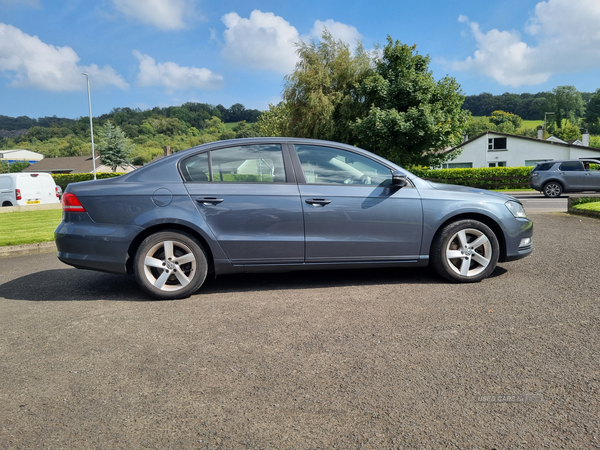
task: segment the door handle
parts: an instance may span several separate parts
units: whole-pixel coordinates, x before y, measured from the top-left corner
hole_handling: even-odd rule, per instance
[[[220,203],[224,201],[225,200],[221,198],[211,197],[206,197],[202,198],[197,198],[196,200],[197,202],[208,206],[208,205],[212,205]]]
[[[304,201],[308,204],[315,206],[320,206],[322,207],[331,203],[331,200],[323,199],[307,199]]]

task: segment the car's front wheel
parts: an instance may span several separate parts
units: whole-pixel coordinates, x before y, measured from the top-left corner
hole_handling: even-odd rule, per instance
[[[170,299],[185,298],[197,291],[203,283],[206,277],[208,264],[206,256],[201,246],[193,237],[186,233],[177,231],[162,231],[149,236],[141,244],[136,254],[134,268],[136,280],[141,288],[151,296],[160,299]]]
[[[484,223],[474,220],[465,219],[448,224],[436,235],[431,248],[431,260],[432,266],[437,273],[448,280],[458,282],[478,282],[489,276],[495,268],[499,257],[499,244],[495,233]]]
[[[554,182],[549,182],[544,185],[543,188],[543,194],[547,197],[551,198],[555,198],[559,197],[562,193],[563,189],[561,184],[553,181]]]

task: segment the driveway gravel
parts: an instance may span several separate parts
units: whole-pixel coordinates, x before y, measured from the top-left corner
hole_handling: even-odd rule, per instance
[[[175,301],[147,301],[131,278],[73,269],[61,264],[52,253],[0,258],[0,449],[183,449],[465,449],[600,448],[600,308],[598,220],[561,214],[533,215],[535,252],[527,259],[500,265],[491,278],[477,284],[459,285],[445,282],[428,269],[300,272],[288,274],[223,276],[206,284],[193,298]]]

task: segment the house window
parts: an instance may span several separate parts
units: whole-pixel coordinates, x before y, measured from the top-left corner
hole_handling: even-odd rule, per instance
[[[507,139],[508,138],[505,137],[501,138],[489,138],[488,141],[488,151],[501,150],[506,150],[507,148]]]
[[[442,164],[442,168],[444,169],[448,169],[467,168],[471,168],[473,167],[473,163],[469,162],[467,163],[450,163]]]
[[[490,162],[489,164],[488,162],[488,167],[506,167],[506,162]]]

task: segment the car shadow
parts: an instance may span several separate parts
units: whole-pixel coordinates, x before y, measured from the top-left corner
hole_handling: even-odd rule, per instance
[[[209,277],[196,295],[235,292],[248,292],[280,290],[326,288],[354,286],[416,284],[453,284],[438,276],[429,268],[380,268],[370,269],[302,271],[282,273],[262,273],[225,275],[215,278]],[[152,300],[141,291],[133,276],[116,275],[90,271],[70,269],[56,269],[34,273],[20,277],[0,285],[0,297],[13,300],[40,301],[95,301],[99,300],[141,302]],[[489,278],[504,275],[508,270],[498,266]]]
[[[0,297],[15,300],[44,301],[76,301],[99,300],[134,301],[146,301],[147,297],[140,291],[133,277],[67,268],[42,271],[20,277],[0,285]]]

